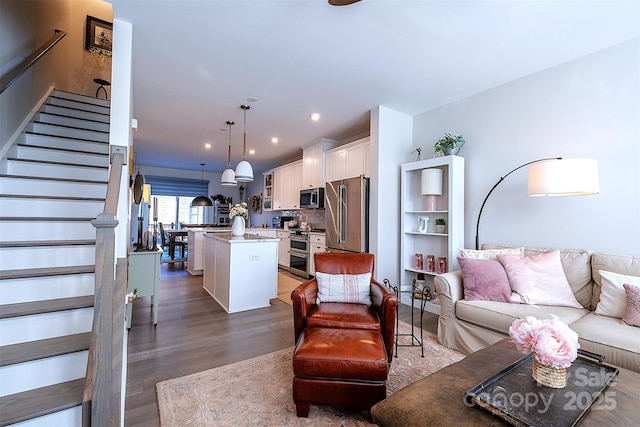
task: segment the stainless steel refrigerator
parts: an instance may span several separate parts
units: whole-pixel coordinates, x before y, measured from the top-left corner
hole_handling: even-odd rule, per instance
[[[327,182],[325,190],[325,199],[326,243],[327,251],[334,252],[338,251],[360,253],[368,253],[369,247],[369,178],[363,177],[356,177],[332,182]]]

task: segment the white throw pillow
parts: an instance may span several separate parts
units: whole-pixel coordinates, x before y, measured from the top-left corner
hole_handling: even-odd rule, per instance
[[[316,272],[316,279],[318,287],[316,303],[320,304],[324,302],[334,302],[355,303],[371,305],[370,293],[371,273],[355,274],[332,274]]]
[[[595,312],[597,314],[622,319],[626,310],[627,300],[626,294],[623,286],[625,283],[640,287],[640,277],[634,276],[630,276],[603,270],[600,270],[601,280],[601,291],[600,300],[597,305]]]
[[[518,248],[510,248],[492,249],[478,250],[461,248],[460,251],[461,256],[467,258],[481,259],[498,260],[498,255],[513,255],[524,256],[524,247],[520,247]]]

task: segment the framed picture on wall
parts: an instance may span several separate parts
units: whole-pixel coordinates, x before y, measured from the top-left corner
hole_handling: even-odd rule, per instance
[[[86,26],[85,46],[86,50],[110,56],[112,55],[113,24],[109,22],[87,15]]]

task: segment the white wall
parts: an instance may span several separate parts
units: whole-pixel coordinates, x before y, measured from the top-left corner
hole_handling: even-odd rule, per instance
[[[569,158],[590,157],[599,160],[600,194],[595,196],[540,198],[527,198],[527,169],[523,168],[508,177],[495,191],[485,206],[480,227],[480,243],[495,243],[566,248],[583,248],[598,251],[640,255],[640,38],[632,40],[416,116],[414,122],[414,147],[422,147],[428,158],[432,156],[434,142],[446,132],[464,134],[467,142],[460,154],[466,158],[465,185],[465,247],[473,247],[477,217],[482,201],[495,182],[513,168],[539,158],[560,156]]]
[[[0,96],[0,154],[4,155],[19,134],[25,118],[51,86],[64,90],[94,96],[97,86],[92,80],[97,77],[110,79],[110,64],[97,64],[84,47],[85,28],[86,16],[89,15],[112,22],[111,4],[98,0],[21,0],[21,1],[0,1],[0,74],[5,74],[40,47],[54,35],[54,29],[65,30],[68,34]]]
[[[375,268],[375,277],[380,282],[387,277],[392,283],[399,283],[400,277],[400,171],[400,165],[408,161],[412,150],[413,118],[409,115],[381,106],[371,109],[371,153],[370,163],[371,169],[370,192],[370,252],[376,255]]]

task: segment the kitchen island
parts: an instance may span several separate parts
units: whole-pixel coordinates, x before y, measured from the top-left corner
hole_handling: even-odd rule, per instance
[[[230,232],[223,233],[204,233],[204,264],[203,287],[228,313],[232,313],[266,307],[270,306],[270,299],[277,297],[278,238],[249,234],[239,237],[232,236]]]

